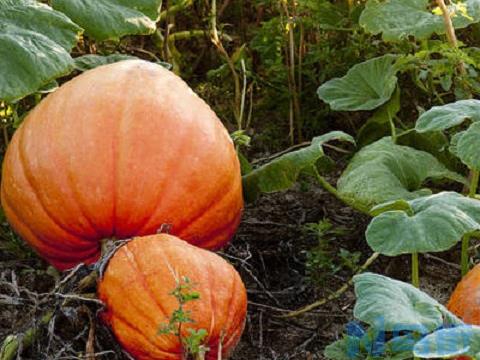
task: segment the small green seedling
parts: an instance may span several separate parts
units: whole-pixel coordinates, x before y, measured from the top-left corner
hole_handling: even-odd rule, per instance
[[[188,277],[183,276],[180,278],[175,275],[176,285],[175,289],[169,294],[176,298],[179,304],[178,308],[172,313],[167,323],[160,326],[158,333],[159,335],[170,334],[178,337],[183,347],[183,359],[203,360],[206,354],[210,349],[202,343],[209,333],[204,329],[198,329],[188,328],[187,331],[190,335],[186,336],[182,336],[182,328],[187,324],[192,324],[195,322],[191,315],[191,311],[185,309],[185,305],[190,302],[200,299],[200,294],[193,290],[193,285]]]

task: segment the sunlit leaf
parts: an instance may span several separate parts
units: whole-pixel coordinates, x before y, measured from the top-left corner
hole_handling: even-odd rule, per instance
[[[333,110],[351,111],[364,110],[372,110],[385,103],[389,100],[395,89],[397,82],[396,71],[393,65],[397,56],[388,54],[383,56],[371,59],[353,66],[344,77],[330,80],[319,87],[317,92],[320,99],[328,103]]]
[[[480,230],[480,201],[466,197],[455,192],[443,192],[436,194],[408,201],[410,209],[386,211],[373,218],[366,231],[366,238],[369,245],[374,251],[390,256],[413,253],[438,252],[447,250],[460,241],[463,235]],[[389,204],[381,204],[384,208]]]
[[[457,133],[452,139],[452,145],[450,148],[453,153],[466,165],[471,169],[475,170],[480,171],[480,122],[476,122],[471,125],[467,130]]]
[[[428,333],[440,327],[445,322],[451,324],[462,324],[462,322],[452,314],[440,303],[412,285],[380,275],[372,273],[365,273],[354,277],[355,292],[357,299],[354,310],[354,317],[378,329],[396,333],[407,330],[422,333]]]
[[[384,138],[363,148],[353,157],[348,166],[339,179],[337,185],[338,190],[341,196],[353,202],[368,208],[389,201],[399,199],[413,199],[417,197],[427,195],[432,192],[428,189],[422,189],[423,183],[429,179],[448,179],[460,182],[466,181],[463,177],[449,170],[431,154],[408,147],[394,144],[390,138]]]
[[[415,128],[417,132],[438,131],[445,130],[463,123],[467,119],[474,121],[480,121],[480,100],[472,99],[467,100],[462,100],[444,105],[440,106],[435,106],[425,112],[418,118]]]

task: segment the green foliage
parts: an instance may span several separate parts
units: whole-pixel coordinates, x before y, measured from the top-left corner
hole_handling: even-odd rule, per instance
[[[474,122],[466,130],[458,132],[452,137],[450,145],[450,152],[456,156],[466,165],[471,169],[476,170],[480,170],[480,162],[477,153],[480,146],[480,126],[478,122],[480,119],[480,100],[470,99],[468,100],[462,100],[441,106],[437,106],[423,113],[418,119],[416,125],[416,130],[422,133],[432,131],[441,131],[456,127],[468,119]]]
[[[397,82],[396,71],[393,65],[395,61],[396,57],[391,54],[372,59],[354,66],[350,69],[344,77],[331,80],[319,87],[318,92],[319,97],[330,105],[333,110],[353,111],[362,110],[372,110],[383,104],[389,100],[395,89]]]
[[[253,201],[262,193],[271,193],[286,190],[293,186],[302,172],[311,171],[318,160],[325,156],[323,149],[323,144],[333,140],[340,140],[354,143],[353,138],[349,135],[340,131],[334,131],[314,138],[309,146],[283,155],[275,159],[268,163],[257,168],[243,176],[244,195],[248,201]]]
[[[379,327],[387,331],[397,331],[408,330],[423,334],[430,332],[445,324],[462,324],[462,322],[451,313],[441,304],[420,290],[409,284],[380,275],[371,273],[365,273],[354,277],[355,292],[357,299],[354,309],[355,318],[374,327]]]
[[[339,179],[337,185],[339,193],[344,198],[369,208],[387,201],[398,199],[412,199],[430,194],[431,190],[420,187],[427,179],[447,179],[459,182],[465,182],[461,176],[449,170],[431,154],[408,147],[394,144],[390,138],[384,138],[361,149],[353,158]]]
[[[426,357],[438,347],[434,346],[433,341],[424,341],[434,334],[438,334],[445,327],[466,328],[460,319],[451,313],[442,305],[428,295],[411,285],[381,275],[370,273],[364,273],[353,278],[357,299],[354,309],[354,318],[369,326],[365,331],[362,325],[356,321],[349,324],[353,326],[353,331],[347,328],[347,333],[344,337],[328,346],[324,353],[327,358],[334,360],[360,360],[383,359],[396,360],[411,359],[414,352],[422,357]],[[444,345],[439,347],[445,350],[459,349],[458,345],[448,347]],[[470,337],[464,337],[462,341],[469,341]],[[459,336],[455,340],[460,341]]]
[[[48,6],[32,0],[0,0],[0,76],[2,80],[0,84],[0,100],[12,102],[33,93],[41,87],[58,77],[69,73],[73,68],[73,62],[70,56],[69,52],[80,36],[82,29],[61,13],[53,10]]]
[[[382,33],[384,41],[397,41],[412,36],[420,40],[429,38],[433,34],[445,34],[445,27],[441,14],[435,14],[428,8],[429,0],[390,0],[386,1],[372,0],[368,0],[365,8],[360,18],[360,23],[369,33],[376,34]],[[455,5],[450,5],[450,10],[456,10],[452,20],[456,28],[462,28],[477,21],[478,17],[478,9],[476,5],[476,0],[467,0],[467,12],[463,12],[457,9]]]
[[[372,220],[366,231],[367,242],[373,250],[389,256],[413,253],[436,252],[447,250],[456,244],[464,235],[480,230],[480,201],[466,197],[454,192],[444,192],[408,201],[402,200],[381,205],[371,211],[382,212]]]
[[[300,0],[298,3],[298,11],[301,12],[306,13],[310,16],[305,16],[303,21],[306,26],[315,27],[322,29],[333,30],[341,28],[348,25],[348,10],[338,4],[333,4],[326,0]]]
[[[76,69],[81,71],[85,71],[90,70],[99,66],[114,63],[119,61],[137,59],[136,57],[128,55],[122,54],[113,54],[105,56],[98,55],[94,54],[89,54],[78,57],[74,59]]]
[[[434,106],[429,110],[420,115],[416,123],[415,129],[419,132],[438,131],[445,130],[461,124],[467,119],[474,121],[480,121],[480,100],[471,99],[469,100],[462,100],[444,105],[440,106]]]
[[[316,223],[309,223],[305,225],[304,230],[316,236],[318,241],[318,245],[310,249],[306,254],[306,274],[316,285],[321,285],[325,280],[326,276],[334,274],[345,268],[351,271],[356,271],[360,260],[361,252],[355,252],[353,253],[341,247],[338,255],[334,253],[331,247],[331,242],[348,233],[348,229],[341,227],[335,227],[327,218]]]
[[[191,311],[187,310],[184,308],[187,303],[200,299],[200,294],[192,289],[193,285],[188,277],[181,277],[181,279],[175,276],[176,284],[176,288],[169,294],[176,298],[179,304],[178,308],[174,310],[169,319],[167,324],[161,325],[158,331],[158,335],[167,334],[178,336],[184,348],[185,354],[195,355],[204,354],[209,350],[203,343],[208,334],[207,330],[203,329],[199,329],[187,328],[186,331],[190,334],[187,336],[182,336],[181,331],[186,324],[192,324],[195,322],[191,315]]]
[[[453,137],[451,142],[450,151],[456,156],[466,165],[471,169],[474,170],[480,171],[480,159],[479,155],[480,141],[480,123],[474,123],[466,130],[458,133]]]
[[[153,33],[156,29],[155,21],[157,21],[162,0],[137,0],[133,1],[123,0],[53,0],[52,4],[53,8],[66,14],[74,21],[85,29],[86,34],[95,39],[100,41],[110,39],[118,39],[126,35],[143,35]]]
[[[121,61],[126,60],[139,60],[139,58],[134,56],[123,54],[117,53],[106,55],[105,56],[94,54],[90,54],[81,56],[74,59],[76,69],[81,71],[85,71],[90,70],[99,66],[110,64]],[[170,69],[171,65],[167,63],[163,62],[155,62],[158,64],[163,66],[168,69]]]
[[[442,329],[428,335],[416,344],[414,348],[414,355],[418,358],[454,358],[455,356],[464,355],[469,356],[474,359],[478,359],[480,356],[480,327],[476,326],[458,326],[460,327]]]
[[[394,126],[393,120],[395,116],[400,110],[401,107],[400,102],[400,90],[397,88],[390,100],[375,111],[374,113],[357,132],[357,143],[360,148],[382,138],[390,134],[392,126]]]

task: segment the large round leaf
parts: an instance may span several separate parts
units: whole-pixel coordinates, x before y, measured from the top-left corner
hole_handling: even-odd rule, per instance
[[[63,12],[85,29],[86,34],[97,40],[116,39],[126,35],[132,35],[149,34],[153,33],[156,29],[155,23],[158,18],[162,0],[53,0],[52,6],[56,9]]]
[[[324,101],[330,105],[333,110],[351,111],[364,110],[372,110],[383,104],[389,100],[395,89],[397,82],[396,71],[393,66],[396,56],[388,54],[383,56],[371,59],[365,62],[354,65],[347,73],[344,77],[330,80],[319,87],[317,92],[319,97]]]
[[[337,184],[338,190],[341,196],[353,202],[368,208],[378,204],[397,199],[411,199],[431,193],[429,189],[421,189],[422,184],[428,179],[434,179],[445,178],[460,182],[465,182],[463,177],[449,170],[431,154],[408,147],[394,144],[391,139],[387,137],[363,148],[354,156],[348,166],[339,179]]]
[[[445,26],[441,15],[433,14],[428,8],[429,0],[387,0],[383,1],[373,0],[369,0],[364,10],[361,15],[359,22],[367,31],[373,34],[377,34],[382,33],[383,39],[389,41],[405,39],[409,36],[413,36],[419,39],[425,39],[430,37],[433,33],[440,34],[445,34]],[[455,5],[450,6],[451,11],[455,10],[455,15],[453,18],[454,27],[461,28],[478,21],[479,10],[477,0],[467,0],[467,12],[463,13],[458,9],[454,9]]]
[[[391,332],[398,332],[407,330],[422,333],[428,333],[447,323],[452,324],[462,324],[462,322],[435,300],[417,288],[409,284],[380,275],[372,273],[365,273],[354,277],[355,292],[357,299],[354,310],[354,317],[376,328]]]
[[[413,253],[438,252],[448,250],[453,246],[466,234],[480,230],[480,201],[466,197],[454,192],[444,192],[400,203],[401,209],[396,209],[395,202],[380,205],[381,209],[395,209],[383,212],[372,220],[366,231],[366,238],[369,245],[374,251],[390,256]],[[375,213],[377,208],[371,209]]]
[[[440,106],[435,106],[422,114],[418,119],[416,123],[415,130],[418,132],[439,131],[448,129],[462,123],[467,119],[471,119],[473,121],[480,121],[480,100],[472,99],[462,100],[444,105]]]
[[[12,102],[32,93],[59,76],[67,74],[73,69],[73,61],[68,53],[77,41],[82,29],[72,22],[69,18],[45,5],[32,0],[0,0],[0,99],[8,102]]]

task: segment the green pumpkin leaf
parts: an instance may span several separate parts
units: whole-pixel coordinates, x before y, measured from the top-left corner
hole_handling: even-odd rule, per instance
[[[105,65],[125,60],[139,59],[137,57],[129,55],[123,54],[113,54],[105,56],[98,55],[94,54],[89,54],[87,55],[81,56],[74,59],[75,63],[75,68],[81,71],[85,71],[93,69],[99,66]]]
[[[380,107],[374,113],[359,130],[357,136],[357,143],[359,147],[362,147],[382,138],[382,137],[390,135],[391,131],[390,119],[393,119],[400,109],[400,91],[398,87],[397,88],[390,100]]]
[[[479,154],[480,146],[480,122],[476,122],[471,125],[467,130],[457,133],[452,139],[452,143],[450,148],[451,152],[457,156],[461,161],[471,169],[475,170],[480,171],[480,158]]]
[[[349,336],[345,336],[345,337],[327,346],[324,351],[324,355],[327,359],[336,360],[359,360],[364,359],[364,355],[360,352],[361,344],[361,339],[357,337]]]
[[[466,355],[475,358],[480,352],[480,327],[469,325],[438,330],[433,333],[428,335],[414,345],[414,355],[419,358],[452,358],[461,355]]]
[[[317,92],[320,99],[328,103],[333,110],[343,111],[372,110],[385,103],[390,99],[396,87],[397,82],[396,71],[393,65],[396,59],[395,55],[388,54],[355,65],[350,69],[344,77],[330,80],[319,87]]]
[[[334,131],[315,138],[314,138],[309,146],[283,155],[256,169],[243,176],[244,195],[248,201],[253,201],[262,193],[271,193],[286,190],[293,186],[301,172],[315,165],[318,160],[324,156],[322,145],[328,141],[339,140],[355,143],[353,138],[349,135],[340,131]]]
[[[114,54],[106,55],[106,56],[91,54],[81,56],[74,59],[75,63],[75,67],[77,70],[84,71],[90,70],[100,66],[118,62],[126,60],[138,60],[139,58],[134,56],[125,54],[116,53]],[[154,62],[170,70],[171,68],[171,64],[165,62],[159,61]]]
[[[153,33],[156,29],[156,22],[158,18],[162,0],[53,0],[52,4],[53,8],[67,14],[71,19],[84,28],[87,35],[97,40],[101,41],[109,39],[118,39],[126,35],[144,35]]]
[[[32,0],[0,0],[0,99],[9,102],[13,102],[33,93],[43,86],[51,82],[56,78],[68,74],[73,68],[73,61],[68,53],[78,40],[82,30],[62,13],[55,11],[46,5]]]
[[[369,0],[359,19],[359,23],[368,32],[372,34],[378,34],[382,33],[383,40],[388,41],[396,41],[408,38],[408,36],[413,36],[418,39],[427,39],[433,34],[445,34],[445,28],[442,15],[433,14],[429,7],[429,0],[387,0],[383,1],[375,0]],[[455,10],[455,15],[452,19],[455,28],[463,28],[473,23],[478,21],[479,10],[477,0],[466,0],[467,10],[466,14],[459,10]],[[455,5],[450,6],[451,12]]]
[[[475,122],[480,120],[480,100],[469,99],[467,100],[462,100],[452,103],[440,106],[435,106],[421,115],[416,122],[415,130],[420,133],[430,131],[438,131],[445,130],[463,123],[467,118]]]
[[[348,13],[345,8],[343,8],[337,4],[333,4],[327,0],[303,0],[298,3],[298,9],[302,12],[307,12],[310,16],[302,18],[302,21],[311,26],[316,26],[323,29],[331,29],[333,30],[341,26],[348,18]]]
[[[480,230],[480,201],[463,196],[455,192],[444,192],[408,201],[410,208],[410,213],[401,210],[387,211],[373,218],[366,231],[366,238],[370,247],[375,251],[388,256],[397,256],[403,254],[447,251],[453,246],[466,234]],[[386,203],[380,206],[385,207]]]
[[[458,160],[453,156],[449,150],[449,139],[442,131],[435,131],[423,133],[420,133],[416,131],[412,131],[397,138],[397,144],[411,147],[423,151],[427,152],[435,156],[438,160],[449,168],[454,169],[458,168]]]
[[[412,285],[380,275],[372,273],[363,273],[353,278],[357,300],[354,309],[354,317],[376,328],[391,332],[408,331],[414,331],[422,334],[429,333],[445,323],[452,324],[463,324],[460,320],[451,313],[442,305],[426,294]]]
[[[400,199],[413,199],[417,197],[424,196],[432,192],[428,189],[421,189],[422,184],[429,179],[447,179],[464,183],[465,179],[458,174],[449,170],[431,154],[408,147],[394,144],[391,139],[387,137],[363,148],[355,155],[337,182],[337,187],[340,195],[344,198],[367,208],[389,201]]]

